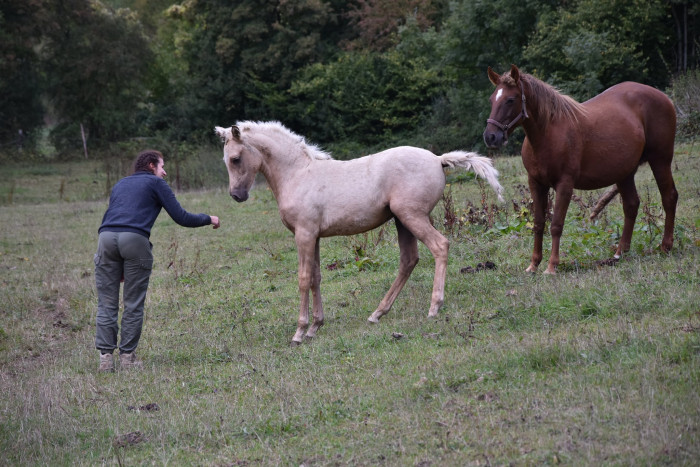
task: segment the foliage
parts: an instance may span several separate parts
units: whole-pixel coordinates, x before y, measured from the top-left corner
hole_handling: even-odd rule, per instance
[[[700,134],[700,68],[679,74],[673,78],[670,91],[671,97],[676,106],[678,115],[678,128],[677,132],[679,137],[686,140],[690,139],[692,140],[697,139]]]
[[[667,15],[665,0],[614,0],[580,0],[571,8],[561,7],[543,14],[537,24],[535,37],[525,48],[523,55],[528,64],[529,71],[540,76],[580,100],[591,98],[608,87],[626,80],[638,81],[662,87],[668,83],[669,71],[665,65],[662,53],[671,38],[668,30],[663,27],[663,21]]]
[[[499,0],[488,2],[477,0],[466,0],[450,3],[451,10],[444,26],[444,33],[440,39],[443,57],[447,66],[455,69],[457,79],[461,82],[466,82],[477,88],[488,85],[488,80],[484,79],[487,66],[499,69],[521,62],[523,45],[527,44],[539,17],[550,11],[553,5],[560,3],[552,0],[527,0],[523,1]]]
[[[144,78],[152,56],[148,41],[136,16],[127,10],[113,10],[85,0],[68,0],[61,2],[51,3],[53,16],[61,19],[60,27],[47,30],[41,50],[42,70],[47,78],[45,89],[58,124],[54,134],[59,147],[81,146],[79,125],[83,124],[89,137],[97,141],[114,141],[135,134],[137,127],[135,119],[136,110],[145,98]]]
[[[449,11],[439,31],[432,29],[421,32],[410,22],[402,31],[401,40],[397,48],[406,54],[423,52],[431,67],[439,71],[444,81],[443,92],[434,99],[431,111],[423,123],[426,143],[448,150],[458,147],[483,147],[482,134],[489,110],[487,103],[491,90],[491,85],[486,77],[486,67],[502,68],[522,61],[523,44],[527,43],[539,16],[550,9],[552,1],[542,0],[484,2],[476,0],[467,0],[459,2],[451,2]]]
[[[233,8],[229,2],[204,0],[189,3],[171,10],[181,23],[182,52],[191,78],[186,87],[189,92],[194,92],[195,108],[185,104],[178,106],[199,120],[192,131],[209,133],[214,125],[230,124],[239,119],[282,119],[282,116],[269,111],[267,91],[273,95],[289,86],[297,70],[325,58],[333,48],[330,44],[342,34],[342,28],[337,27],[338,7],[328,1],[307,0],[296,2],[278,1],[261,3],[253,0],[240,1]],[[187,94],[176,97],[189,99]]]
[[[403,142],[442,151],[459,147],[480,148],[490,86],[485,74],[487,65],[502,71],[514,63],[583,100],[622,80],[633,79],[665,89],[674,73],[696,69],[700,61],[698,49],[700,5],[691,0],[578,0],[563,2],[552,0],[358,0],[242,1],[206,0],[63,0],[6,0],[0,6],[0,159],[14,159],[53,154],[79,154],[81,124],[87,129],[90,149],[135,138],[148,138],[182,144],[213,142],[212,125],[227,125],[241,119],[278,120],[322,144],[342,148],[345,155],[355,148],[365,149]],[[19,129],[24,132],[20,154]],[[44,137],[52,129],[52,144]]]
[[[326,65],[317,64],[306,69],[300,79],[294,82],[290,91],[295,111],[291,120],[296,123],[303,133],[318,141],[346,140],[353,136],[360,143],[373,144],[394,134],[401,134],[416,128],[429,109],[432,101],[441,88],[441,76],[434,70],[427,67],[423,59],[405,59],[398,53],[375,54],[348,52],[341,55],[337,60]]]
[[[684,72],[690,69],[697,68],[700,57],[700,42],[697,35],[700,31],[700,23],[697,19],[700,15],[700,3],[693,0],[669,0],[670,14],[669,23],[673,23],[673,29],[675,30],[676,40],[672,50],[668,55],[675,63],[675,73]]]
[[[26,139],[19,132],[26,134],[43,123],[43,108],[41,104],[41,95],[36,92],[39,87],[40,73],[37,67],[37,56],[35,48],[41,40],[41,32],[50,20],[45,13],[45,2],[41,0],[7,0],[0,3],[0,148],[6,145],[21,148]]]
[[[358,32],[358,37],[349,43],[348,48],[354,50],[386,51],[396,45],[398,33],[406,21],[412,21],[422,30],[426,30],[434,25],[436,21],[440,19],[446,7],[447,1],[440,0],[357,0],[357,4],[347,13],[350,22]]]

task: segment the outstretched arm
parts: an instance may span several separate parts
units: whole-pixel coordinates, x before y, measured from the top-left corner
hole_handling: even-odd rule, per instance
[[[180,225],[187,227],[197,227],[214,224],[214,216],[210,216],[202,213],[198,214],[189,213],[181,206],[172,190],[164,180],[158,179],[156,190],[157,195],[162,206],[173,220]]]

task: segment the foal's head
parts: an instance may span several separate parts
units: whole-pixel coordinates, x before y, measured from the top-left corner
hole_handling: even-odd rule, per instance
[[[256,149],[242,141],[239,127],[235,125],[229,128],[215,127],[216,134],[221,138],[224,145],[224,155],[223,159],[229,175],[229,192],[232,198],[237,202],[242,202],[247,200],[249,196],[249,191],[262,164],[262,156]]]

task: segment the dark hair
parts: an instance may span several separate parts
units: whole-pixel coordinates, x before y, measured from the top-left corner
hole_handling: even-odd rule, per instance
[[[159,162],[163,157],[162,153],[156,150],[144,150],[138,155],[133,164],[132,173],[135,173],[141,171],[146,171],[152,173],[154,173],[150,166],[152,162],[156,167]]]

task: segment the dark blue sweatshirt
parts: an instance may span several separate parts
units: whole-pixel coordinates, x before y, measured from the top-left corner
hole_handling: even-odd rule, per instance
[[[198,227],[211,224],[211,216],[204,214],[191,214],[182,208],[168,184],[162,179],[149,172],[141,171],[122,179],[116,183],[111,192],[109,206],[103,217],[99,232],[107,231],[120,232],[134,232],[150,238],[150,230],[163,207],[175,222],[186,227]]]

